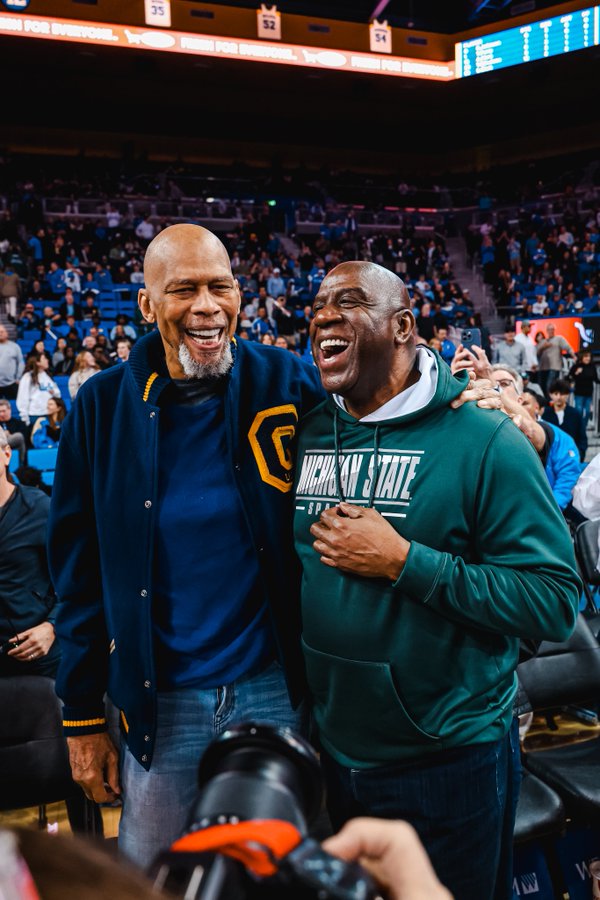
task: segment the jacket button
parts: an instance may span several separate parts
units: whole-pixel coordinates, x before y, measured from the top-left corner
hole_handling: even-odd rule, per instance
[[[150,411],[150,419],[151,419],[155,418],[156,414],[153,410],[151,413]]]
[[[144,687],[146,688],[150,688],[151,686],[151,682],[148,680],[147,679],[144,683]]]
[[[146,500],[144,504],[144,505],[146,509],[150,509],[152,505],[152,503],[150,500]]]
[[[148,758],[146,754],[143,754],[141,758],[142,762],[146,762]]]
[[[142,589],[140,592],[140,595],[145,598],[145,596],[146,598],[148,593],[146,589]]]
[[[148,734],[144,735],[144,740],[145,742],[149,742],[150,740],[150,735],[146,735]]]

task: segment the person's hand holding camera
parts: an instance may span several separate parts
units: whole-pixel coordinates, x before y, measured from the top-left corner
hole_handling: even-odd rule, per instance
[[[414,829],[404,821],[387,821],[371,818],[356,818],[347,823],[338,834],[323,842],[323,847],[326,851],[347,861],[359,862],[374,878],[390,900],[452,900],[452,896],[437,878],[425,851]]]

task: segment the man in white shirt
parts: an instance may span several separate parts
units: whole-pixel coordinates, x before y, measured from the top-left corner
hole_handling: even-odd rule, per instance
[[[530,320],[523,320],[521,323],[521,331],[515,336],[515,341],[523,346],[525,350],[525,369],[529,377],[537,370],[538,364],[537,355],[534,343],[530,336],[531,328]]]

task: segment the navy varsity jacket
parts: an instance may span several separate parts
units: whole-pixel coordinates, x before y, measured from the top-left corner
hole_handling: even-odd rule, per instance
[[[169,382],[160,335],[156,332],[141,339],[133,348],[129,362],[96,375],[83,385],[62,430],[51,507],[48,550],[51,575],[59,600],[56,629],[63,656],[57,678],[57,692],[64,702],[65,735],[93,733],[106,730],[103,696],[106,692],[121,712],[121,730],[132,753],[146,769],[150,768],[155,738],[155,680],[151,613],[159,416],[158,398]],[[292,497],[294,437],[299,419],[324,398],[317,372],[290,353],[240,340],[234,350],[235,363],[228,377],[225,404],[230,461],[257,554],[271,614],[279,657],[285,670],[292,702],[297,705],[304,692],[304,673],[300,647],[299,572],[292,539]]]

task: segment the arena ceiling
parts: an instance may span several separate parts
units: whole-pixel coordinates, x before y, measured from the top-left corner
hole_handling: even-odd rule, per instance
[[[379,19],[387,19],[391,26],[451,34],[486,23],[508,19],[513,15],[539,10],[556,4],[557,0],[535,0],[511,2],[507,0],[386,0],[303,0],[279,0],[277,5],[280,12],[285,13],[345,21],[368,22],[379,8]],[[256,8],[257,0],[215,0],[215,5]],[[265,5],[272,5],[270,0]]]

